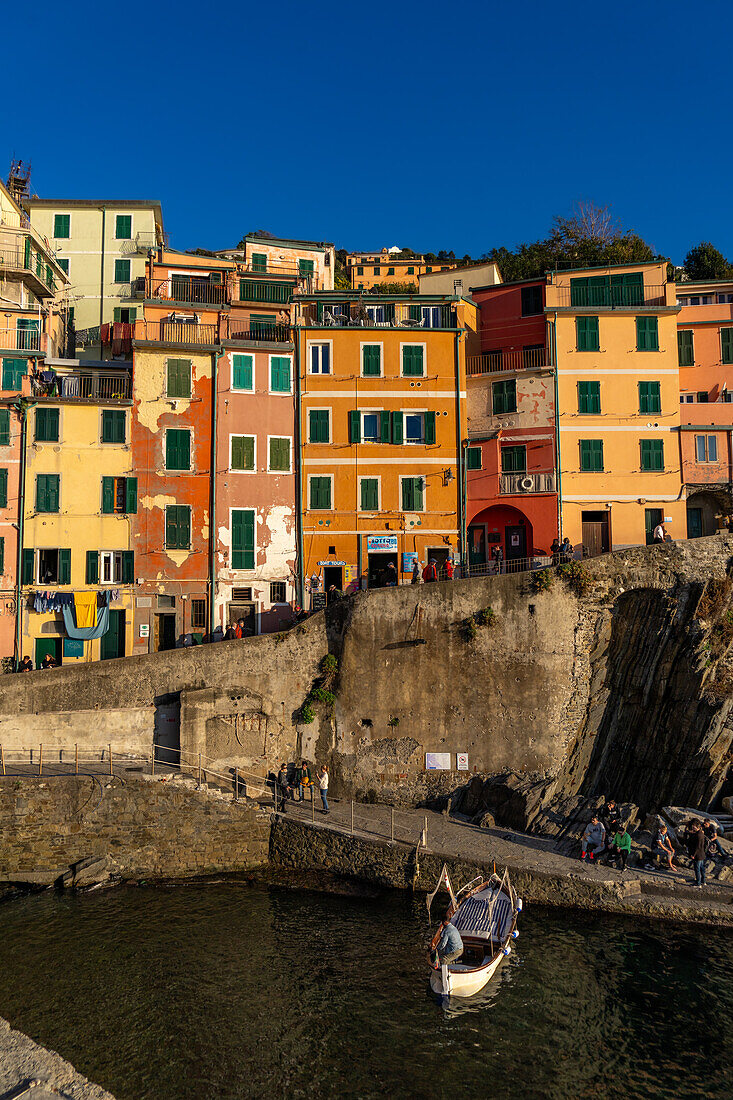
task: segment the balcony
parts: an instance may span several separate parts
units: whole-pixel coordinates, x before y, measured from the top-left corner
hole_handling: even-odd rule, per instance
[[[210,281],[209,276],[193,277],[172,275],[161,282],[157,282],[150,287],[149,297],[157,300],[206,305],[216,307],[228,304],[229,300],[228,287],[226,283],[226,274],[224,273],[222,282]]]
[[[237,273],[267,274],[285,276],[294,279],[302,278],[313,274],[313,272],[303,270],[297,261],[277,263],[264,256],[262,260],[250,260],[244,263],[237,262]]]
[[[52,269],[47,263],[40,252],[34,252],[31,247],[31,239],[27,237],[20,239],[24,242],[22,248],[10,249],[0,249],[0,276],[27,280],[31,289],[37,297],[44,298],[53,297],[56,292],[56,284]]]
[[[247,322],[239,322],[230,319],[229,326],[229,335],[225,338],[229,341],[238,341],[250,344],[290,344],[292,340],[292,328],[287,325],[274,324],[270,325],[260,322],[247,327]]]
[[[556,476],[554,471],[534,472],[502,473],[500,477],[500,485],[499,490],[501,494],[514,495],[530,495],[538,493],[556,493]]]
[[[235,300],[242,303],[267,303],[288,306],[295,286],[291,283],[240,278],[236,281]]]
[[[177,321],[162,320],[160,321],[136,321],[131,327],[131,339],[137,342],[149,342],[178,345],[210,346],[219,343],[218,324],[202,324]]]
[[[529,347],[520,350],[510,349],[493,351],[467,357],[467,376],[474,376],[509,371],[516,371],[552,368],[550,348],[539,348]]]
[[[640,284],[618,285],[607,282],[601,283],[601,276],[597,285],[590,280],[577,280],[582,285],[572,285],[575,281],[571,280],[571,286],[548,286],[546,294],[546,309],[615,309],[630,310],[647,307],[666,307],[675,308],[674,301],[667,303],[667,284]]]
[[[424,305],[420,303],[411,304],[402,302],[373,304],[360,300],[359,301],[327,302],[309,303],[305,306],[303,324],[309,327],[345,327],[423,329],[457,329],[457,317],[455,308],[450,305]]]
[[[81,401],[104,402],[130,402],[132,393],[132,383],[131,374],[127,371],[102,371],[80,368],[47,368],[30,374],[30,392],[34,399],[73,399]]]
[[[0,330],[0,347],[4,350],[16,350],[26,352],[45,352],[48,338],[46,334],[42,333],[36,328],[28,328],[8,327]]]

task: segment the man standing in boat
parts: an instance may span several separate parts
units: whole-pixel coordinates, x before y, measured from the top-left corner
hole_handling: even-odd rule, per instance
[[[462,955],[464,948],[462,939],[458,930],[450,921],[447,915],[441,923],[441,936],[437,946],[438,961],[440,965],[447,965],[456,960]]]

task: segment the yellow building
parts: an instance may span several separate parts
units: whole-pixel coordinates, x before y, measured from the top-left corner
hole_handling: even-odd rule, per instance
[[[46,359],[46,368],[55,378],[47,384],[47,392],[30,397],[25,422],[25,505],[22,522],[22,585],[20,607],[20,651],[38,667],[47,653],[60,664],[121,656],[132,653],[134,561],[131,549],[131,517],[137,513],[137,480],[131,473],[131,378],[128,370],[114,370],[105,365]],[[101,639],[74,639],[62,605],[73,602],[74,627],[81,625],[80,603],[88,604],[89,620],[96,623],[102,610],[96,594],[102,592],[108,605],[109,628]]]
[[[300,298],[295,332],[299,382],[301,547],[299,556],[301,577],[318,577],[322,589],[381,585],[398,578],[408,583],[415,554],[422,568],[431,557],[440,565],[460,552],[465,522],[463,477],[459,457],[465,434],[465,360],[467,344],[475,339],[476,311],[473,303],[447,296],[416,297],[407,302],[374,295],[366,306],[354,291]]]
[[[679,390],[675,285],[667,281],[665,262],[550,273],[546,290],[546,311],[557,368],[559,479],[561,502],[561,534],[577,547],[582,544],[590,554],[650,541],[655,527],[662,522],[673,539],[686,537],[686,515],[679,454]]]
[[[447,272],[455,268],[457,263],[450,261],[428,263],[422,254],[403,255],[400,249],[394,247],[375,252],[356,252],[346,255],[346,265],[352,289],[365,290],[385,284],[411,284],[418,287],[420,275],[432,273]],[[444,291],[442,286],[437,293]]]

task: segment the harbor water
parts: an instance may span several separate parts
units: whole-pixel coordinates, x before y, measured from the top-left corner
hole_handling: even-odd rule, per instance
[[[132,887],[80,896],[43,894],[0,907],[0,1014],[41,1044],[56,1050],[119,1100],[224,1100],[243,1097],[315,1097],[586,1098],[729,1098],[733,1093],[733,934],[723,931],[681,928],[577,912],[524,908],[514,952],[479,999],[442,1007],[429,994],[425,952],[428,930],[424,898],[396,892],[366,897],[271,887],[224,884],[166,888]]]

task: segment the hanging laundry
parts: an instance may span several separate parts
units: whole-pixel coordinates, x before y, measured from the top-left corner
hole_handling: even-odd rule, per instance
[[[109,610],[106,606],[97,612],[96,626],[88,627],[78,627],[75,621],[74,608],[66,605],[63,610],[64,624],[68,638],[90,640],[101,638],[107,631],[109,627]]]
[[[80,592],[74,593],[74,601],[76,622],[77,628],[93,628],[96,623],[96,618],[97,596],[96,591],[92,592]]]

